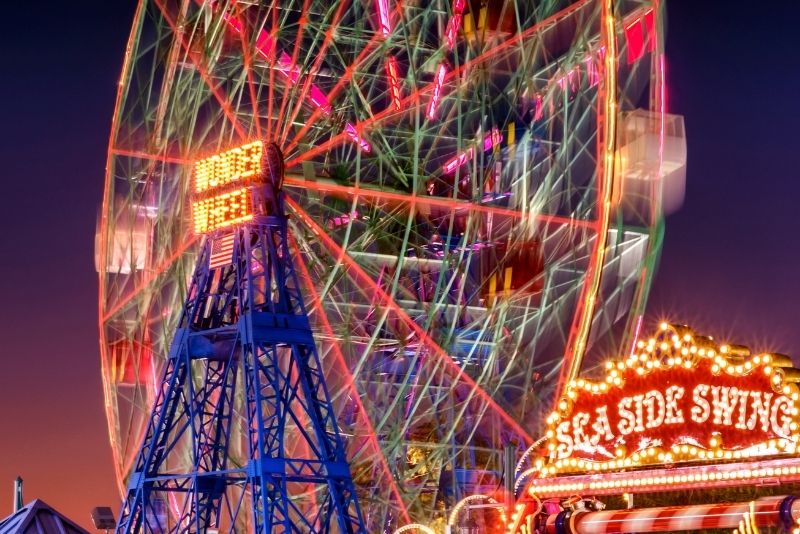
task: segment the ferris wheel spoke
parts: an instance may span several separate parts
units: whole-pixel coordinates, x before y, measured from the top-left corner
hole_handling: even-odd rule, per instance
[[[345,186],[340,184],[309,180],[299,175],[287,175],[285,185],[289,187],[296,187],[303,190],[312,190],[337,194],[346,196],[350,198],[361,198],[373,201],[384,201],[404,206],[408,209],[415,207],[434,207],[452,211],[474,212],[511,218],[517,220],[530,220],[545,224],[595,230],[597,226],[596,221],[548,214],[526,212],[464,200],[442,197],[416,195],[357,186]]]
[[[297,23],[297,31],[291,57],[286,56],[286,52],[281,52],[278,61],[278,68],[282,69],[290,83],[286,83],[284,96],[281,101],[277,119],[283,126],[283,132],[276,132],[275,137],[282,140],[286,129],[291,128],[291,120],[284,120],[287,107],[292,99],[291,95],[299,93],[296,99],[296,105],[302,105],[303,101],[311,84],[311,75],[302,76],[298,60],[301,47],[303,33],[307,23],[309,0],[303,0],[299,21]],[[274,55],[277,54],[278,43],[276,38]]]
[[[372,37],[366,42],[356,58],[351,64],[345,66],[343,74],[339,78],[334,86],[326,95],[328,101],[335,101],[339,95],[351,82],[354,74],[358,72],[358,68],[374,53],[379,46],[388,36],[381,31],[376,31]],[[303,126],[286,146],[286,153],[290,153],[304,137],[319,118],[323,115],[324,111],[318,107],[312,114],[308,122]],[[393,16],[395,18],[402,17],[402,6],[400,2],[395,2],[395,8],[389,19]],[[341,132],[347,137],[353,138],[345,132]],[[325,56],[320,56],[320,60]]]
[[[116,156],[120,156],[129,158],[147,160],[156,162],[177,164],[180,165],[192,165],[192,160],[186,158],[173,156],[168,154],[151,154],[146,152],[115,147],[110,149],[110,153]]]
[[[297,99],[296,105],[300,106],[306,100],[319,112],[325,115],[331,115],[332,109],[328,96],[313,83],[313,79],[309,76],[303,76],[297,63],[297,59],[300,49],[299,43],[294,48],[292,58],[284,51],[279,51],[277,40],[262,28],[256,40],[256,51],[266,60],[275,64],[275,68],[270,69],[268,113],[270,124],[267,130],[267,137],[273,137],[272,125],[274,92],[274,73],[276,69],[282,74],[288,90],[281,102],[278,115],[274,122],[281,121],[280,124],[289,125],[291,121],[283,119],[286,108],[290,99],[289,96],[300,84],[301,98]],[[370,152],[370,146],[360,135],[359,131],[348,122],[344,129],[343,134],[357,144],[363,151]],[[241,33],[244,27],[233,18],[223,13],[223,18],[234,31]],[[273,26],[277,26],[277,13],[274,2],[271,11],[273,15]],[[313,114],[311,120],[307,121],[307,125],[314,125],[320,116]],[[280,138],[285,140],[286,128]],[[302,29],[297,36],[298,42],[301,35]],[[287,152],[291,148],[283,148]]]
[[[208,89],[217,101],[224,114],[236,132],[240,140],[245,140],[248,136],[240,121],[233,111],[231,103],[220,84],[215,84],[201,58],[191,47],[179,30],[175,19],[171,16],[162,0],[154,0],[155,4],[158,8],[162,17],[166,22],[175,36],[179,36],[178,40],[184,53],[189,59],[200,75]]]
[[[303,254],[294,239],[292,239],[292,246],[300,268],[300,274],[313,303],[312,311],[316,311],[321,326],[325,334],[332,340],[330,345],[335,357],[335,365],[339,373],[346,377],[346,386],[349,390],[352,398],[357,404],[357,412],[372,453],[372,457],[378,459],[386,482],[403,517],[406,522],[410,522],[410,517],[397,484],[378,440],[376,431],[368,415],[355,382],[355,378],[348,367],[341,349],[335,339],[335,335],[319,294],[316,289],[307,266],[303,260]]]
[[[327,115],[333,111],[330,107],[331,95],[325,95],[311,83],[313,79],[310,74],[303,86],[301,96],[295,104],[292,114],[286,122],[287,126],[293,124],[300,111],[302,104],[306,99],[310,91],[317,91],[321,94],[313,98],[312,102],[318,102],[323,105],[317,105],[309,118],[302,128],[310,128],[314,126],[322,115]],[[308,72],[313,73],[318,72],[330,46],[334,41],[335,33],[344,14],[348,3],[343,0],[340,1],[331,21],[326,30],[324,39],[318,49],[311,48],[309,52],[313,52],[314,62]],[[298,32],[293,61],[297,61],[297,53],[300,47],[301,28]],[[281,144],[285,145],[291,128],[285,128],[281,138]],[[292,149],[288,146],[286,152]]]
[[[116,315],[121,310],[140,295],[170,269],[173,264],[197,242],[197,235],[191,234],[189,238],[181,245],[166,259],[157,266],[154,270],[147,274],[134,288],[118,301],[114,305],[111,309],[106,311],[102,317],[101,322],[104,323]]]
[[[256,85],[253,76],[253,59],[250,42],[250,36],[247,32],[242,19],[242,11],[240,5],[234,2],[235,18],[242,30],[239,34],[239,38],[243,60],[244,68],[246,72],[248,87],[252,109],[252,114],[258,138],[262,137],[261,119],[258,104],[259,100],[256,90]]]
[[[292,199],[287,197],[287,203],[303,222],[312,230],[319,240],[338,261],[342,262],[361,284],[365,284],[367,288],[375,294],[380,304],[390,309],[393,313],[415,336],[420,344],[443,365],[443,369],[447,368],[446,374],[453,380],[467,385],[483,403],[503,420],[521,439],[528,443],[534,441],[531,437],[514,418],[509,415],[473,378],[468,375],[436,341],[432,339],[428,333],[412,319],[402,307],[396,302],[392,296],[379,286],[375,282],[352,257],[327,234],[324,228],[320,227],[302,207]]]
[[[456,81],[469,70],[496,60],[496,56],[516,45],[521,46],[526,40],[536,36],[539,32],[592,3],[593,0],[580,0],[534,25],[521,33],[515,38],[510,38],[456,67],[447,71],[440,79],[439,75],[434,81],[416,89],[400,101],[402,111],[397,112],[392,105],[362,121],[357,122],[354,127],[359,133],[368,131],[372,127],[376,125],[386,126],[385,121],[403,117],[420,107],[426,111],[434,94],[447,84]],[[288,169],[321,154],[346,141],[349,137],[345,131],[334,136],[327,141],[310,150],[287,161]]]

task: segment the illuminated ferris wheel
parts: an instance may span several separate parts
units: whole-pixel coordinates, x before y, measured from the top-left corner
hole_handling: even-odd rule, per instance
[[[502,482],[502,447],[512,445],[522,453],[541,435],[546,417],[566,380],[633,342],[660,247],[662,214],[676,194],[665,190],[682,172],[683,129],[681,119],[665,114],[660,4],[648,1],[498,2],[375,0],[356,1],[286,0],[272,2],[141,0],[128,44],[113,120],[97,246],[101,354],[109,432],[121,489],[138,449],[201,237],[192,233],[190,191],[193,160],[259,139],[277,142],[285,155],[287,203],[295,258],[320,352],[368,522],[378,531],[414,521],[428,522],[446,515],[465,495],[496,492]],[[245,452],[232,446],[232,463]]]

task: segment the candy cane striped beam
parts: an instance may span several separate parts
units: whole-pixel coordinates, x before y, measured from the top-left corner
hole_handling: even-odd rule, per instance
[[[547,517],[546,534],[611,534],[691,531],[705,529],[732,529],[738,527],[745,515],[759,527],[778,527],[791,528],[800,516],[800,499],[795,496],[775,496],[759,499],[753,502],[655,508],[636,510],[627,510],[592,512],[573,512],[567,511]]]

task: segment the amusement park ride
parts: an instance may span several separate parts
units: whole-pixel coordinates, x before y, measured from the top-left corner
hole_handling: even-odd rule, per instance
[[[196,163],[193,210],[195,231],[206,234],[167,360],[141,450],[132,473],[117,532],[205,532],[209,527],[260,532],[313,533],[329,532],[335,521],[340,532],[367,534],[328,390],[289,249],[283,187],[284,171],[283,156],[277,145],[255,142]],[[229,461],[234,409],[237,396],[245,406],[247,430],[247,463],[236,465]],[[184,495],[173,527],[159,517],[155,505],[160,495],[170,496],[176,493]],[[175,461],[173,451],[183,446],[189,451],[189,462],[182,466]],[[314,503],[303,502],[305,492],[316,498],[316,487],[325,486]]]
[[[663,216],[682,202],[686,151],[682,117],[666,113],[663,4],[657,0],[497,1],[316,0],[246,1],[141,0],[136,12],[117,95],[97,244],[102,365],[109,432],[120,490],[126,496],[120,531],[451,532],[524,533],[589,529],[597,502],[571,496],[631,493],[798,476],[798,465],[786,463],[796,444],[795,372],[779,354],[754,359],[714,346],[682,327],[665,327],[653,346],[640,340],[643,313],[663,234]],[[744,503],[750,516],[777,521],[794,516],[793,503],[781,500]],[[680,412],[685,423],[707,404],[710,421],[692,441],[667,431]],[[668,368],[689,375],[654,391],[617,392]],[[582,377],[601,375],[607,354],[624,355],[598,384]],[[692,357],[661,357],[674,343],[673,334]],[[705,382],[689,379],[696,365]]]

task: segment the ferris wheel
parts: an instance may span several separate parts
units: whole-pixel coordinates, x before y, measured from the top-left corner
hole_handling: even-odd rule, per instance
[[[682,122],[664,114],[662,40],[659,2],[584,0],[575,2],[355,0],[212,1],[142,0],[138,5],[124,61],[110,137],[104,195],[97,239],[101,360],[110,437],[119,485],[123,488],[137,452],[201,239],[192,231],[190,192],[193,161],[262,138],[277,143],[284,152],[292,247],[320,353],[366,516],[375,531],[444,517],[457,501],[470,494],[497,494],[503,474],[502,447],[512,445],[522,453],[536,441],[565,381],[633,343],[661,243],[664,177],[671,139],[682,139]],[[245,452],[232,445],[232,463]]]

